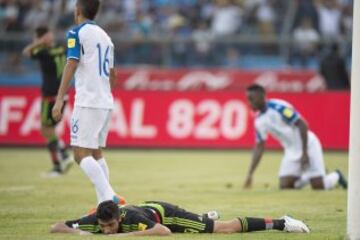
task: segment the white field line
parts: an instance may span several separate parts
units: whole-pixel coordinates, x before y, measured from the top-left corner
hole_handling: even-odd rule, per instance
[[[30,185],[26,186],[26,185],[24,186],[18,186],[4,187],[0,187],[0,192],[17,192],[30,191],[34,189],[35,187]]]

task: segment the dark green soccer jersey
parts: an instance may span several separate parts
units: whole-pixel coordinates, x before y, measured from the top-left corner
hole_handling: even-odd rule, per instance
[[[165,225],[174,233],[183,233],[187,232],[198,233],[212,233],[214,224],[213,220],[201,216],[187,211],[174,205],[168,203],[155,201],[150,201],[137,205],[128,205],[120,207],[120,217],[121,221],[119,226],[118,233],[123,233],[136,231],[140,231],[152,228],[157,223]],[[70,227],[94,233],[101,233],[101,231],[97,220],[95,214],[85,216],[79,219],[65,222],[66,225]]]
[[[119,207],[120,211],[120,215],[121,223],[120,222],[118,233],[123,233],[144,230],[151,228],[156,224],[156,220],[154,214],[148,209],[132,205],[127,205],[125,206]],[[68,221],[65,222],[66,225],[73,228],[94,233],[102,233],[100,228],[96,217],[94,212],[94,214],[88,215],[76,220]]]
[[[42,75],[42,86],[41,88],[42,92],[42,96],[56,96],[60,83],[62,75],[63,70],[66,62],[65,49],[61,46],[55,46],[51,47],[40,47],[34,48],[31,52],[31,58],[39,61]]]

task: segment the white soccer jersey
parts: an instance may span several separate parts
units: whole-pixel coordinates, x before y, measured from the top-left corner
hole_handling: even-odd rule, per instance
[[[113,109],[113,98],[109,81],[110,69],[114,67],[114,46],[110,38],[104,30],[98,26],[92,21],[87,21],[77,26],[68,32],[67,39],[68,50],[67,55],[67,59],[77,59],[79,62],[75,75],[75,88],[76,92],[74,105],[76,106],[94,108],[109,109]]]
[[[274,138],[278,140],[284,148],[286,154],[290,152],[294,155],[294,159],[300,158],[302,151],[302,144],[300,132],[299,128],[294,124],[300,117],[299,113],[294,109],[292,105],[285,101],[277,99],[269,99],[266,104],[266,110],[259,113],[255,120],[255,125],[256,135],[257,141],[265,141],[270,133]],[[313,133],[308,132],[309,139],[313,139]]]

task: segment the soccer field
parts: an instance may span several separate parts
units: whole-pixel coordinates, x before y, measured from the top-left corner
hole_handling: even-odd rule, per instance
[[[251,153],[247,151],[202,151],[108,150],[106,154],[110,170],[111,184],[118,193],[126,197],[128,203],[139,203],[145,200],[162,200],[177,204],[191,211],[202,213],[213,209],[219,211],[222,219],[227,219],[239,216],[270,217],[280,217],[285,214],[304,220],[312,229],[312,234],[292,234],[273,231],[269,232],[223,235],[200,235],[178,234],[165,239],[240,239],[325,239],[343,239],[345,234],[346,216],[346,192],[340,188],[330,191],[312,191],[308,188],[301,191],[278,191],[277,173],[281,157],[281,152],[267,152],[255,175],[253,190],[243,190],[242,185],[250,160]],[[48,179],[41,177],[41,173],[50,167],[47,150],[43,149],[0,149],[0,239],[81,239],[85,237],[48,233],[50,225],[57,221],[77,218],[96,205],[95,190],[76,164],[64,178]],[[347,153],[329,152],[324,155],[329,171],[338,168],[347,173]],[[138,237],[135,239],[157,239],[160,237]],[[102,235],[85,239],[105,239]]]

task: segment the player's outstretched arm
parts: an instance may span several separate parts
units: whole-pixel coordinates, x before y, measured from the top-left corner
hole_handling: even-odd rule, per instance
[[[81,229],[76,229],[68,227],[64,222],[59,222],[50,227],[50,233],[69,233],[83,235],[91,235],[92,233],[80,230]]]
[[[303,168],[304,169],[308,166],[309,162],[309,158],[307,149],[308,143],[308,127],[306,122],[301,118],[299,118],[295,123],[295,124],[299,129],[302,142],[302,152],[303,152],[300,160]]]
[[[29,44],[23,49],[22,54],[27,57],[30,57],[33,50],[38,47],[46,43],[51,36],[52,38],[52,34],[49,32],[40,38],[35,40]]]
[[[22,54],[27,57],[30,57],[31,56],[31,52],[32,50],[42,44],[38,41],[35,41],[29,44],[23,49]]]
[[[54,119],[54,120],[58,121],[60,120],[62,116],[62,112],[61,112],[64,102],[64,98],[67,92],[70,85],[70,83],[75,73],[78,63],[78,61],[73,59],[68,59],[63,72],[62,78],[58,92],[55,104],[52,110],[52,115]]]
[[[37,47],[41,46],[43,44],[43,40],[41,39],[37,40],[36,40],[29,44],[23,49],[22,54],[27,57],[30,57],[31,56],[31,52]]]
[[[121,237],[132,236],[166,236],[171,235],[171,233],[170,229],[165,226],[161,224],[157,223],[152,228],[141,231],[137,231],[133,232],[125,233],[112,234],[111,236],[117,236]]]
[[[251,163],[249,169],[244,185],[244,188],[251,188],[252,184],[252,180],[253,174],[257,167],[262,157],[264,150],[265,146],[265,142],[263,141],[259,141],[256,145],[253,152],[252,157]]]

